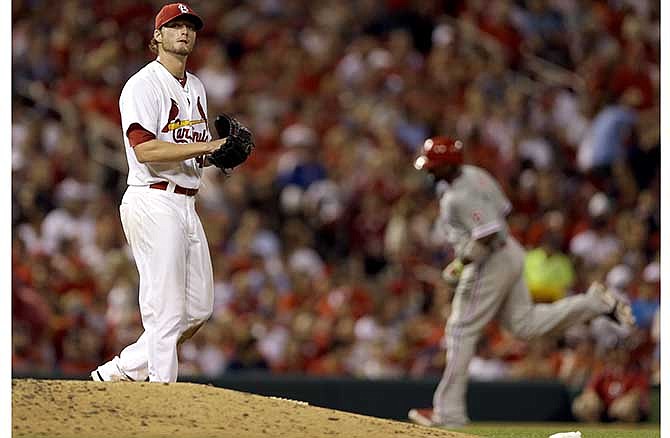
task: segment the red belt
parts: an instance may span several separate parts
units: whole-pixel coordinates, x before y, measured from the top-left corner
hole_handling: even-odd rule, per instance
[[[174,189],[174,193],[181,194],[189,196],[194,196],[198,191],[198,189],[187,188],[179,186],[180,185],[175,185]],[[149,185],[149,187],[155,189],[166,190],[168,186],[168,182],[160,182]]]

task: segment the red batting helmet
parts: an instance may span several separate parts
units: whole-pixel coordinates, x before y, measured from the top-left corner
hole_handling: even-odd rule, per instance
[[[438,136],[426,139],[421,153],[414,162],[414,167],[419,170],[426,169],[431,169],[445,164],[456,165],[463,164],[463,143],[459,140],[454,140],[448,137],[442,136]]]

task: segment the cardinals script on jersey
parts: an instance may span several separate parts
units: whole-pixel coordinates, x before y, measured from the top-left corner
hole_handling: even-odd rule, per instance
[[[184,86],[157,61],[153,61],[129,79],[121,94],[120,103],[123,129],[126,133],[131,124],[138,123],[145,129],[155,135],[156,139],[176,143],[187,143],[209,141],[211,137],[208,128],[206,113],[207,104],[204,87],[197,77],[187,72]],[[128,137],[124,136],[125,149],[129,165],[128,185],[146,186],[166,179],[184,187],[198,187],[203,165],[196,159],[187,160],[180,163],[140,163],[132,149]]]

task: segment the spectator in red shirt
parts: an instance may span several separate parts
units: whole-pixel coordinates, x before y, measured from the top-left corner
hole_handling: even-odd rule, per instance
[[[635,108],[642,110],[651,108],[653,106],[656,93],[649,72],[649,64],[645,58],[643,45],[640,42],[632,44],[625,49],[622,59],[623,62],[617,66],[612,75],[610,82],[610,92],[618,98],[626,94]]]
[[[573,413],[578,420],[592,422],[603,420],[612,421],[636,422],[648,415],[649,405],[649,384],[647,375],[629,360],[629,350],[620,347],[611,350],[607,353],[605,362],[609,364],[600,372],[594,375],[583,391],[574,401],[572,407]]]

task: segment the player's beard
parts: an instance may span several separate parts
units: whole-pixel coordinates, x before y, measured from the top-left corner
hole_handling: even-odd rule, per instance
[[[176,41],[173,43],[163,45],[163,49],[167,52],[180,56],[188,56],[192,51],[194,46],[194,42],[188,43],[186,44]]]

